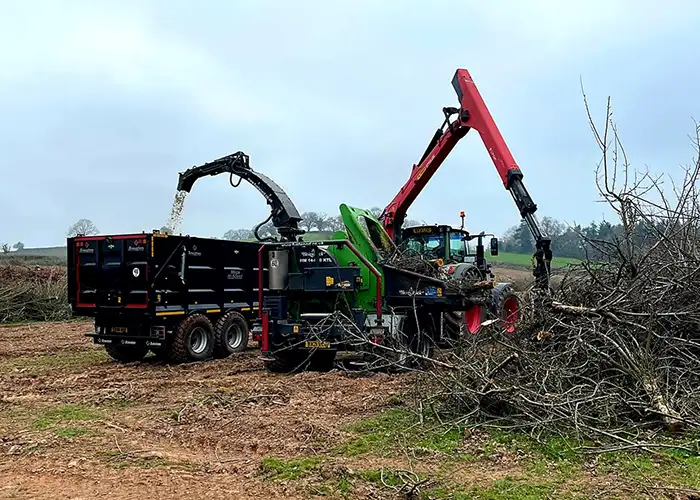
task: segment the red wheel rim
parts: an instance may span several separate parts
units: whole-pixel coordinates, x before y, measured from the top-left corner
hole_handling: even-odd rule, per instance
[[[468,332],[472,334],[476,334],[480,329],[482,321],[482,305],[475,305],[471,307],[471,308],[464,312],[465,325]]]
[[[515,331],[518,319],[518,303],[516,298],[510,296],[504,303],[503,308],[505,315],[504,321],[505,325],[505,329],[507,333],[511,334]]]

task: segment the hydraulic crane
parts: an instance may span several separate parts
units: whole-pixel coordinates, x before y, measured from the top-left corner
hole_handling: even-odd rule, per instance
[[[233,187],[238,187],[242,178],[253,185],[265,198],[271,209],[271,215],[254,228],[254,235],[258,241],[271,241],[275,239],[259,237],[258,231],[261,226],[271,220],[283,240],[288,241],[295,241],[298,236],[305,232],[298,226],[302,218],[297,209],[287,194],[280,186],[267,176],[253,170],[250,166],[248,155],[240,151],[198,166],[195,166],[179,174],[178,191],[184,191],[189,192],[197,179],[207,176],[212,176],[224,173],[230,173],[230,182]],[[233,175],[239,177],[238,183],[234,184]]]
[[[521,215],[533,236],[535,244],[533,275],[537,286],[548,291],[552,256],[551,241],[541,228],[535,214],[537,207],[523,183],[523,174],[510,151],[476,86],[468,70],[464,69],[457,69],[452,80],[453,87],[458,96],[460,107],[443,107],[444,121],[431,140],[419,162],[412,167],[411,175],[390,203],[385,208],[380,218],[388,234],[397,242],[401,239],[401,229],[409,208],[458,142],[473,128],[478,132],[494,164],[504,186],[510,193]]]

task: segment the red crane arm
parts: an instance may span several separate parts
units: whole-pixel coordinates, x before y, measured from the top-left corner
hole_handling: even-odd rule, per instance
[[[473,128],[478,132],[494,164],[504,186],[511,193],[522,218],[526,221],[535,240],[536,248],[535,257],[537,261],[534,273],[539,281],[545,280],[548,287],[551,257],[550,240],[541,230],[535,215],[537,208],[522,182],[523,175],[499,130],[469,72],[465,69],[457,69],[451,82],[460,102],[460,108],[447,107],[443,109],[445,120],[432,139],[418,164],[413,165],[410,177],[393,199],[385,208],[380,218],[389,236],[396,240],[400,239],[400,230],[409,208],[434,174],[458,142]],[[457,115],[455,121],[450,121],[450,117]]]
[[[397,239],[408,210],[417,197],[460,139],[466,134],[468,128],[462,127],[458,122],[449,123],[449,116],[446,111],[446,123],[437,131],[419,164],[414,164],[409,178],[383,212],[380,218],[387,232],[392,239]]]

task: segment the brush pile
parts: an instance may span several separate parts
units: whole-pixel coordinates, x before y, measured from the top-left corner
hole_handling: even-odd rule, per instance
[[[67,301],[66,278],[66,269],[62,267],[32,267],[17,265],[0,265],[0,323],[31,321],[45,321],[67,319],[70,315]]]
[[[475,269],[473,273],[467,275],[462,278],[454,278],[446,274],[435,261],[428,260],[414,252],[397,250],[388,261],[387,263],[397,268],[413,272],[444,281],[446,291],[471,297],[474,302],[489,304],[491,299],[491,290],[493,287],[493,281],[489,280],[482,280],[479,274]]]
[[[510,336],[500,331],[484,331],[464,339],[462,345],[446,357],[452,369],[429,371],[425,380],[430,385],[428,403],[467,425],[526,429],[534,433],[559,433],[578,438],[582,446],[597,449],[647,449],[663,445],[662,435],[688,436],[688,444],[680,447],[699,454],[697,436],[700,424],[700,213],[698,183],[700,160],[686,170],[682,183],[675,185],[671,193],[663,189],[662,181],[647,174],[633,176],[621,159],[625,156],[608,115],[604,134],[596,133],[603,155],[597,183],[602,197],[617,214],[620,221],[616,234],[606,241],[581,240],[591,252],[591,259],[571,269],[544,309],[535,309],[524,304],[527,314],[518,332]],[[695,145],[700,152],[700,131],[698,127]]]

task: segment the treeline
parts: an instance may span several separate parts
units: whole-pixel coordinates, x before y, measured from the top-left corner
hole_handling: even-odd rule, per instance
[[[568,225],[550,217],[543,217],[540,222],[543,230],[548,234],[552,241],[552,247],[556,256],[594,260],[599,258],[609,250],[612,245],[618,245],[629,237],[630,243],[639,246],[644,246],[653,243],[664,230],[658,222],[639,221],[631,225],[627,231],[622,224],[612,224],[606,221],[598,222],[592,222],[585,226],[579,224],[573,225]],[[503,251],[518,253],[532,253],[534,246],[534,240],[525,222],[521,223],[508,229],[501,239],[500,245]]]
[[[306,231],[335,231],[345,229],[340,215],[332,216],[322,212],[306,212],[301,214],[303,219],[300,223],[300,227]],[[253,232],[253,228],[249,229],[230,229],[223,234],[223,239],[236,240],[246,240],[254,238]],[[259,228],[258,233],[261,237],[276,236],[277,234],[274,226],[269,222]],[[407,226],[424,224],[424,222],[413,220],[406,220],[405,225]],[[377,217],[382,213],[382,209],[378,207],[374,207],[369,210]]]
[[[591,223],[585,226],[579,225],[569,225],[547,216],[540,219],[541,227],[552,238],[552,248],[557,256],[584,259],[595,259],[601,256],[600,245],[605,242],[614,243],[621,240],[625,232],[620,224],[614,225],[606,221]],[[534,240],[525,222],[523,222],[508,229],[500,239],[501,251],[516,253],[531,254],[534,248]],[[306,212],[302,214],[301,228],[307,231],[336,231],[344,228],[340,215],[330,216],[322,212]],[[253,229],[232,229],[225,232],[222,238],[232,240],[254,240]],[[649,239],[653,231],[639,223],[634,236],[636,242]],[[259,232],[260,237],[277,236],[274,226],[269,222],[260,227]],[[403,226],[424,225],[425,221],[407,220]],[[377,218],[382,212],[382,208],[374,207],[370,210]]]

